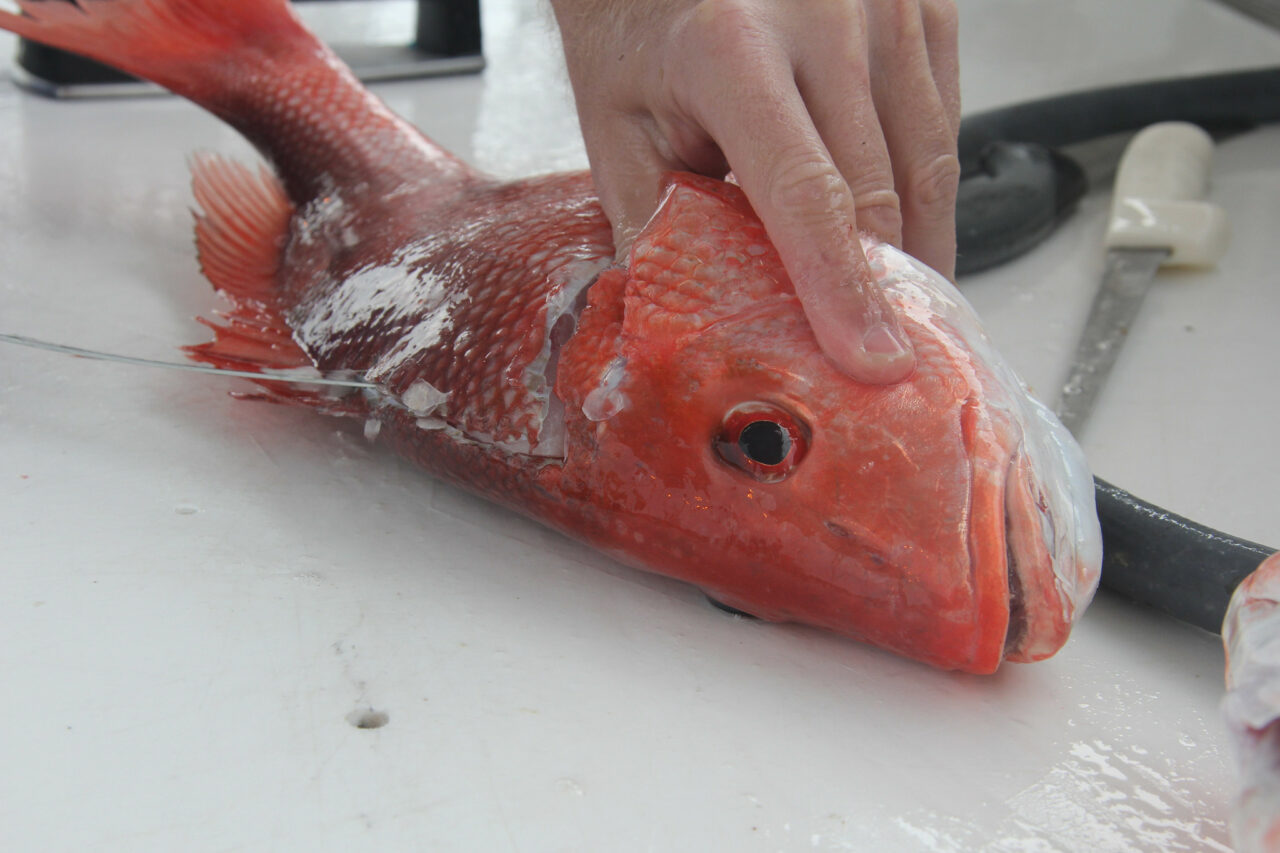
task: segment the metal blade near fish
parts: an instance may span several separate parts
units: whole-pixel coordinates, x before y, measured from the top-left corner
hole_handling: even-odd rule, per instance
[[[307,370],[362,377],[376,388],[343,393],[263,378],[261,396],[363,421],[365,434],[442,477],[600,548],[626,564],[689,581],[721,603],[769,620],[800,622],[852,637],[943,668],[990,673],[1004,660],[1035,661],[1059,650],[1095,590],[1102,556],[1091,481],[1078,446],[997,355],[969,305],[946,280],[889,245],[863,241],[875,274],[899,312],[919,363],[909,380],[890,386],[864,385],[839,372],[820,352],[781,261],[741,191],[733,184],[685,174],[670,175],[662,203],[621,266],[615,266],[611,234],[585,174],[559,174],[503,183],[474,171],[387,109],[298,21],[284,0],[19,0],[20,14],[0,13],[0,28],[90,56],[165,86],[232,124],[266,156],[272,172],[205,156],[193,162],[197,249],[204,274],[232,303],[208,343],[188,349],[196,360],[235,370]]]

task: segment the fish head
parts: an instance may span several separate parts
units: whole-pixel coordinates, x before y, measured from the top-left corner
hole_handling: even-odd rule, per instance
[[[593,540],[623,560],[689,580],[726,605],[768,620],[800,622],[832,630],[943,668],[990,673],[1005,659],[1024,661],[1048,657],[1060,647],[1097,586],[1101,553],[1091,483],[1079,448],[1049,412],[1036,402],[991,346],[966,301],[947,280],[887,244],[864,240],[872,271],[896,308],[918,361],[910,378],[893,385],[867,385],[839,371],[822,353],[776,252],[740,189],[730,184],[680,174],[672,177],[660,209],[634,243],[628,266],[610,271],[593,285],[577,331],[563,352],[557,391],[567,413],[566,482],[591,505]]]

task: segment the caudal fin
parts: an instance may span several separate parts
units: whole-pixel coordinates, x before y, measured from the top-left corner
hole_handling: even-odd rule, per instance
[[[343,233],[359,240],[383,228],[396,210],[386,206],[414,189],[437,199],[462,186],[473,172],[438,147],[367,91],[341,61],[300,23],[286,0],[16,0],[20,14],[0,11],[0,27],[31,39],[79,53],[166,87],[200,105],[236,128],[268,158],[276,173],[255,172],[219,159],[197,159],[193,164],[195,196],[204,213],[197,217],[197,246],[205,275],[234,305],[220,323],[209,323],[216,339],[187,350],[192,358],[219,366],[246,370],[312,368],[309,356],[293,339],[279,289],[281,258],[295,214],[318,199],[338,199],[352,216]],[[264,380],[260,383],[273,399],[309,403],[337,412],[349,404],[307,389]]]
[[[251,40],[268,41],[281,45],[312,38],[295,16],[287,0],[254,0],[247,2],[208,0],[16,0],[20,13],[0,12],[0,26],[21,36],[89,57],[160,85],[190,98],[202,88],[193,71],[216,57],[236,51]]]
[[[0,11],[0,27],[27,38],[77,53],[159,84],[192,101],[235,127],[271,161],[295,205],[300,205],[334,188],[355,187],[377,194],[424,181],[436,186],[470,175],[470,170],[388,109],[361,85],[347,67],[301,23],[285,0],[18,0],[19,14]]]

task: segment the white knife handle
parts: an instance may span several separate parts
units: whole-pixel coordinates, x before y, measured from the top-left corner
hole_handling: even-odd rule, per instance
[[[1213,142],[1209,135],[1196,125],[1183,122],[1166,122],[1149,126],[1137,134],[1126,148],[1118,169],[1105,244],[1108,249],[1170,249],[1166,265],[1211,266],[1224,254],[1228,238],[1228,225],[1225,211],[1205,201]]]

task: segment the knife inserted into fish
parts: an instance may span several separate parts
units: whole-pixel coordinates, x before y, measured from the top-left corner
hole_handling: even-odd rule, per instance
[[[1205,201],[1213,143],[1207,132],[1186,122],[1167,122],[1149,126],[1135,136],[1126,149],[1117,172],[1105,244],[1107,250],[1105,270],[1055,410],[1060,421],[1078,437],[1112,369],[1158,270],[1167,266],[1212,266],[1224,253],[1228,237],[1227,217],[1222,209]]]

